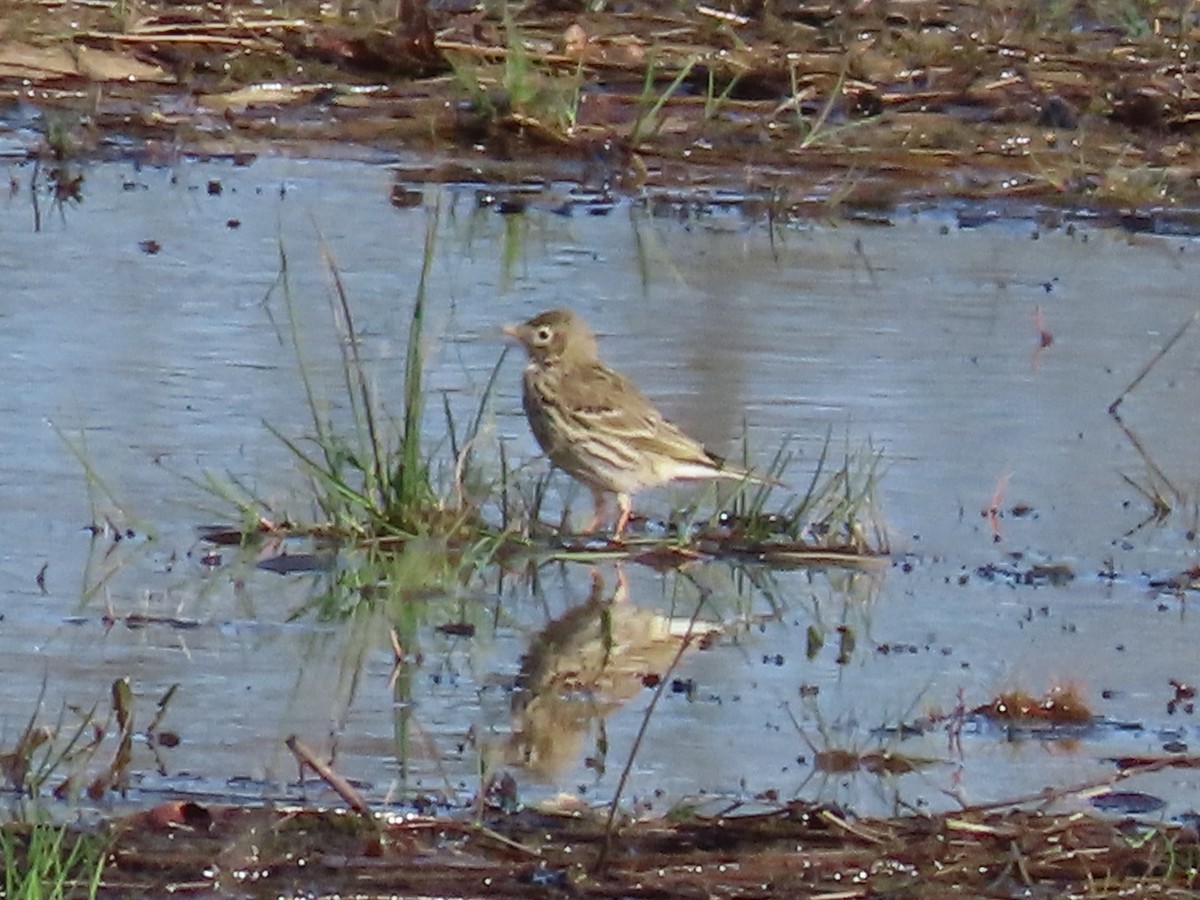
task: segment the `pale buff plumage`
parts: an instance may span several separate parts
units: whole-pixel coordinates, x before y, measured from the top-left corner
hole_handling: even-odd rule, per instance
[[[630,518],[633,493],[674,480],[722,479],[755,479],[742,469],[727,464],[664,418],[628,379],[602,364],[594,335],[579,317],[567,310],[549,310],[520,325],[505,326],[504,333],[520,342],[529,356],[524,373],[523,406],[533,434],[551,462],[590,488],[596,509],[587,530],[595,530],[602,520],[607,493],[617,494],[619,513],[614,536],[620,539]]]

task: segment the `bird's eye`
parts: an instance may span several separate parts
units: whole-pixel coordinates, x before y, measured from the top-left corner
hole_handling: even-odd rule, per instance
[[[549,342],[553,334],[552,329],[547,326],[542,326],[537,331],[535,336],[537,341],[543,344]]]

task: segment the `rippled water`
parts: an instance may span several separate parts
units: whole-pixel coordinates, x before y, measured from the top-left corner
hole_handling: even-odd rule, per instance
[[[684,654],[654,712],[625,794],[658,810],[696,794],[747,799],[766,793],[843,802],[862,812],[993,800],[1109,775],[1112,757],[1187,748],[1197,728],[1167,682],[1192,679],[1198,626],[1185,598],[1151,588],[1151,579],[1188,568],[1195,555],[1197,332],[1187,334],[1124,403],[1123,417],[1178,495],[1165,523],[1138,528],[1152,508],[1124,477],[1149,484],[1148,464],[1105,409],[1196,307],[1196,243],[1016,220],[964,229],[947,209],[895,215],[891,228],[842,221],[775,228],[720,208],[626,203],[559,214],[564,185],[515,216],[477,205],[475,187],[426,188],[425,206],[441,205],[430,291],[429,433],[443,431],[443,393],[460,422],[473,411],[503,347],[498,325],[567,304],[595,325],[607,361],[634,377],[674,420],[715,448],[765,464],[788,438],[798,455],[788,478],[803,490],[828,431],[838,448],[871,445],[883,452],[880,498],[895,557],[874,571],[775,570],[713,562],[662,574],[639,564],[546,564],[535,577],[491,569],[457,595],[361,605],[350,618],[321,617],[304,606],[328,590],[332,573],[266,573],[226,547],[209,560],[195,528],[232,514],[199,484],[210,473],[246,484],[280,517],[313,518],[303,472],[263,422],[296,439],[313,431],[277,281],[284,254],[309,377],[338,416],[343,396],[325,253],[337,261],[379,389],[399,414],[405,338],[430,213],[389,203],[394,174],[384,166],[265,158],[242,168],[218,161],[139,171],[116,164],[88,168],[83,204],[43,215],[39,233],[25,192],[7,199],[4,227],[0,435],[3,442],[0,750],[12,747],[36,709],[52,725],[63,706],[104,708],[113,678],[130,677],[142,726],[167,687],[179,683],[164,724],[182,737],[178,748],[135,748],[133,802],[173,795],[266,798],[295,795],[295,766],[282,741],[293,732],[326,754],[375,801],[429,793],[469,799],[484,773],[511,772],[525,801],[565,791],[608,800],[653,695],[647,673],[665,673],[701,597],[697,624],[711,636]],[[1074,684],[1101,718],[1095,727],[1046,736],[967,723],[960,749],[941,728],[901,740],[896,726],[1017,688],[1036,694]],[[519,410],[519,359],[505,361],[488,428],[513,461],[542,466]],[[814,771],[821,749],[888,750],[930,760],[918,773],[891,777]],[[1197,805],[1197,779],[1185,769],[1133,782],[1178,814]],[[1058,586],[984,577],[986,565],[1026,571],[1032,563],[1065,564],[1077,577]],[[639,495],[638,509],[660,517],[685,499],[712,504],[709,490],[681,488]],[[389,627],[408,622],[407,665],[394,672]],[[109,519],[135,536],[117,543],[84,527]],[[1004,515],[996,532],[981,514],[998,490]],[[561,478],[550,503],[584,503]],[[595,685],[587,694],[555,689],[573,677]],[[471,638],[437,626],[473,623]]]

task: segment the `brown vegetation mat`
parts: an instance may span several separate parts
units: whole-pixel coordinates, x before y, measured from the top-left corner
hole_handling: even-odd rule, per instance
[[[1191,136],[1200,115],[1200,72],[1194,47],[1200,32],[1193,5],[1133,0],[1082,0],[1059,4],[965,0],[859,0],[734,0],[733,4],[601,3],[543,0],[490,13],[466,0],[348,4],[287,3],[71,2],[0,2],[0,96],[78,112],[77,141],[98,148],[112,131],[150,139],[151,154],[184,150],[226,152],[292,144],[301,152],[332,152],[338,142],[438,154],[456,163],[419,167],[413,177],[453,179],[495,177],[488,163],[515,163],[605,188],[646,184],[743,185],[780,204],[883,206],[918,197],[1007,198],[1106,208],[1200,205],[1199,164]]]
[[[605,861],[604,817],[521,813],[487,818],[485,826],[414,817],[377,829],[353,814],[169,804],[115,825],[102,896],[231,893],[241,896],[441,896],[712,897],[1061,896],[1065,893],[1093,897],[1152,893],[1159,897],[1188,896],[1200,862],[1200,849],[1194,829],[1143,826],[1076,815],[1050,815],[1021,811],[910,817],[888,820],[852,820],[829,808],[796,804],[765,814],[670,822],[659,820],[626,825],[613,839]]]

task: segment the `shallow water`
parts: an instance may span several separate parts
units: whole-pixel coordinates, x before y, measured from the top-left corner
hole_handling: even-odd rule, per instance
[[[112,679],[129,676],[143,727],[166,688],[179,683],[165,722],[183,741],[169,750],[135,746],[133,803],[173,796],[295,797],[295,767],[282,741],[293,732],[326,754],[375,801],[426,794],[469,799],[484,773],[512,772],[524,801],[567,791],[608,800],[653,695],[643,675],[666,670],[702,595],[698,620],[713,636],[681,657],[638,751],[625,795],[659,811],[687,796],[719,794],[718,805],[764,793],[843,802],[862,813],[990,801],[1112,774],[1112,757],[1185,749],[1197,726],[1188,712],[1168,713],[1169,679],[1191,679],[1199,628],[1185,598],[1154,591],[1149,579],[1186,569],[1195,555],[1196,348],[1200,332],[1188,333],[1126,400],[1121,414],[1182,498],[1164,524],[1137,528],[1151,507],[1121,476],[1146,483],[1148,466],[1105,409],[1196,307],[1197,243],[1017,220],[961,229],[952,209],[895,214],[892,226],[810,223],[771,229],[730,209],[619,203],[604,215],[552,212],[569,185],[516,216],[477,206],[475,186],[427,188],[425,206],[440,204],[428,333],[431,435],[443,430],[442,393],[461,422],[472,413],[503,347],[498,325],[567,304],[595,325],[607,361],[631,375],[678,423],[714,447],[765,465],[788,438],[797,455],[787,478],[803,490],[828,431],[838,447],[871,444],[884,454],[879,498],[895,556],[873,572],[737,568],[717,561],[663,574],[635,564],[547,564],[535,580],[488,570],[456,595],[359,606],[350,618],[321,617],[304,606],[330,589],[331,573],[270,574],[227,547],[208,560],[195,528],[233,513],[196,483],[209,472],[246,483],[281,517],[313,517],[295,460],[263,423],[299,439],[313,431],[277,281],[283,248],[309,377],[338,412],[342,394],[325,251],[337,262],[380,389],[398,415],[405,339],[429,212],[389,205],[393,175],[386,166],[263,158],[249,166],[184,161],[173,169],[89,168],[82,204],[46,214],[36,233],[26,192],[7,199],[4,228],[0,434],[3,444],[0,652],[7,686],[0,701],[0,750],[12,747],[35,710],[51,725],[64,706],[104,705]],[[1102,718],[1091,728],[1043,735],[966,723],[961,749],[940,728],[902,741],[893,730],[931,711],[986,704],[1001,690],[1042,691],[1074,684]],[[493,406],[488,436],[505,442],[508,459],[542,466],[520,413],[518,355],[508,355]],[[894,777],[814,772],[817,750],[882,748],[933,761],[917,773]],[[1162,798],[1171,816],[1196,807],[1200,783],[1183,769],[1120,785]],[[1077,577],[1058,587],[982,577],[988,563],[1026,570],[1032,562],[1065,563]],[[606,632],[617,645],[596,691],[561,697],[563,673],[595,671]],[[639,495],[638,509],[658,517],[686,499],[712,505],[711,489],[678,488]],[[1001,508],[1028,503],[1029,514],[1001,518],[997,534],[981,514],[1002,484]],[[389,626],[409,621],[408,664],[394,674]],[[108,519],[136,536],[117,543],[84,527]],[[549,502],[573,501],[578,523],[585,500],[561,478]],[[604,625],[591,596],[620,598]],[[473,638],[436,630],[459,620],[476,625]]]

